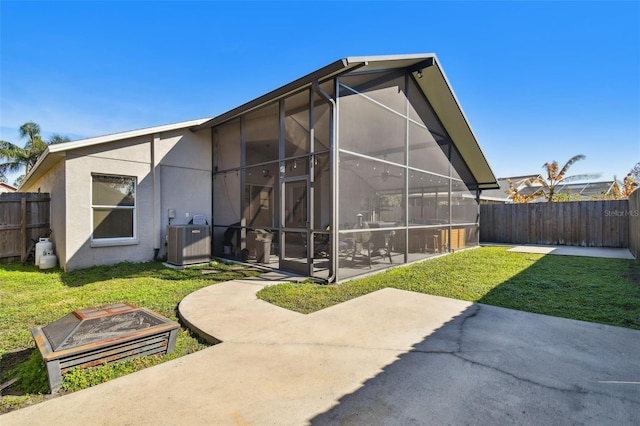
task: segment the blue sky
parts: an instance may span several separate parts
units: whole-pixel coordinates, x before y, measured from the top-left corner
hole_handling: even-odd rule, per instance
[[[600,181],[623,177],[640,158],[640,1],[499,2],[363,2],[144,2],[60,2],[0,1],[0,139],[23,144],[18,138],[18,126],[29,120],[39,123],[45,137],[54,132],[76,139],[218,115],[338,59],[349,56],[415,53],[436,53],[482,147],[497,177],[539,173],[544,162],[556,160],[562,163],[578,153],[587,157],[573,166],[570,174],[600,173]]]

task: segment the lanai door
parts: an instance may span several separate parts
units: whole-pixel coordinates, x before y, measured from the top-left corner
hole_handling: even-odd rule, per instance
[[[310,267],[311,261],[308,250],[310,233],[309,200],[309,185],[308,176],[285,179],[282,184],[282,228],[280,258],[280,269],[307,276],[311,275]]]

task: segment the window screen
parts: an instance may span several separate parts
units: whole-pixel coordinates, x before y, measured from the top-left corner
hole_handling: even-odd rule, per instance
[[[136,190],[136,179],[132,177],[101,175],[92,175],[92,200],[93,222],[93,239],[126,238],[133,238],[135,234],[135,212]]]

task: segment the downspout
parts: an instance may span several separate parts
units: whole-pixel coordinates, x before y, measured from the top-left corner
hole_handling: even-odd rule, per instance
[[[477,229],[477,234],[478,238],[477,243],[478,247],[480,244],[480,219],[481,221],[480,212],[481,209],[480,204],[481,200],[480,199],[482,190],[478,188],[476,188],[476,200],[477,206],[476,204],[477,213],[476,217]]]
[[[152,216],[154,260],[158,260],[158,256],[161,245],[161,197],[159,181],[159,170],[157,170],[155,151],[156,146],[160,141],[160,134],[158,133],[153,135],[150,152],[152,189],[152,204],[153,212]]]
[[[316,223],[315,210],[315,174],[316,170],[314,162],[314,154],[308,156],[309,163],[308,170],[308,194],[307,201],[308,205],[307,242],[307,255],[308,275],[313,277],[314,273],[314,266],[313,266],[315,250],[315,234],[313,231]],[[309,119],[309,153],[315,153],[315,115],[313,102],[314,98],[313,89],[308,91]]]
[[[215,252],[215,242],[213,236],[214,231],[217,218],[215,218],[215,196],[214,192],[215,184],[215,175],[217,171],[216,158],[215,154],[216,146],[216,135],[217,131],[214,127],[210,128],[211,146],[211,182],[210,180],[211,188],[211,201],[210,205],[211,209],[211,227],[210,250],[210,254],[213,256]]]
[[[453,219],[452,215],[453,211],[452,202],[452,188],[453,190],[452,181],[453,172],[452,157],[452,148],[450,143],[449,146],[449,150],[448,159],[449,163],[448,184],[448,226],[447,230],[448,234],[447,238],[448,244],[448,252],[450,253],[454,251],[451,249],[452,243],[452,237]]]
[[[410,130],[410,123],[408,118],[410,115],[410,107],[411,107],[409,99],[412,95],[410,92],[410,74],[406,71],[405,74],[404,85],[406,93],[405,113],[406,115],[405,125],[404,158],[406,168],[404,172],[405,174],[405,179],[403,192],[404,224],[404,255],[403,259],[405,264],[409,261],[409,207],[410,200],[409,197],[410,187],[409,189],[410,183],[409,176],[410,172],[409,168],[410,164],[409,157],[409,150],[410,142],[409,138]],[[423,209],[424,199],[424,195],[422,195],[421,202],[421,217],[423,217],[424,207]],[[422,194],[424,194],[424,186],[422,189]]]
[[[336,163],[336,128],[335,124],[337,119],[336,114],[337,109],[335,100],[321,88],[317,80],[313,80],[313,90],[326,99],[331,104],[331,120],[330,124],[331,132],[330,149],[329,153],[330,157],[330,186],[332,190],[331,236],[331,271],[327,281],[329,283],[334,282],[338,265],[338,244],[337,195],[335,190],[337,187],[337,181],[338,177]]]

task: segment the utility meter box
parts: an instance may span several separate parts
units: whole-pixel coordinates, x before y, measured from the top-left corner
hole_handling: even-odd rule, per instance
[[[209,262],[211,257],[211,239],[210,230],[208,225],[172,225],[167,227],[168,246],[167,247],[167,261],[172,264],[181,266],[184,265]]]

